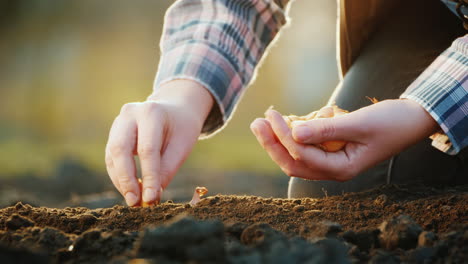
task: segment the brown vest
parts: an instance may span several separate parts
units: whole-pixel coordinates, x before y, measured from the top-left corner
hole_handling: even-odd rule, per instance
[[[381,22],[392,9],[403,0],[338,0],[338,16],[339,18],[337,30],[337,57],[341,78],[345,75],[358,55],[363,45]]]

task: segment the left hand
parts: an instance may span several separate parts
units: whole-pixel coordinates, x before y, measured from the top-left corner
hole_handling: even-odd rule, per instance
[[[438,125],[428,112],[417,103],[408,99],[400,100],[386,100],[360,109],[345,115],[331,118],[322,118],[293,124],[293,129],[289,128],[281,114],[273,110],[267,110],[266,119],[258,118],[251,124],[251,128],[257,139],[273,160],[287,175],[312,180],[325,180],[346,181],[353,178],[365,170],[382,161],[391,157],[432,134],[438,129]],[[347,141],[345,148],[337,152],[326,152],[310,144],[316,144],[330,140],[342,140]]]

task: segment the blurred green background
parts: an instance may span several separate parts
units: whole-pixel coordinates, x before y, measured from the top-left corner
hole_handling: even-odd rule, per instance
[[[71,160],[102,180],[105,188],[113,189],[105,176],[104,151],[110,126],[124,103],[143,100],[150,94],[160,55],[158,46],[165,10],[174,2],[161,0],[115,1],[74,0],[65,1],[49,0],[1,0],[0,6],[0,179],[7,183],[22,177],[48,178],[57,173],[57,168],[67,160]],[[336,1],[321,0],[317,1],[297,1],[292,4],[290,15],[292,24],[284,29],[259,71],[256,80],[246,93],[228,127],[211,139],[199,142],[180,173],[180,185],[189,182],[191,178],[196,178],[199,185],[209,185],[215,181],[223,181],[223,175],[256,175],[274,178],[278,176],[285,194],[287,179],[258,144],[249,129],[250,122],[261,115],[271,105],[285,114],[305,114],[324,105],[338,81],[335,52]],[[254,194],[259,185],[248,184],[252,190],[239,189],[243,192]],[[235,182],[248,182],[251,177],[239,178]],[[265,195],[277,193],[265,191]]]

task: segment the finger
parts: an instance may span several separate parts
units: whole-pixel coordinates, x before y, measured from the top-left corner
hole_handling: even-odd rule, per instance
[[[295,141],[304,144],[316,144],[332,140],[339,140],[360,142],[364,136],[365,130],[368,126],[360,116],[352,113],[332,118],[321,118],[300,122],[292,122],[292,135]]]
[[[159,173],[160,177],[161,187],[163,190],[167,187],[177,171],[182,165],[187,158],[198,138],[199,132],[195,135],[189,135],[180,133],[182,134],[173,135],[165,150],[162,154]]]
[[[147,102],[139,114],[140,118],[138,120],[138,143],[137,150],[140,161],[143,183],[142,198],[145,203],[158,203],[161,195],[161,181],[159,173],[160,167],[161,152],[162,142],[165,135],[163,135],[164,127],[164,121],[158,105],[153,102]]]
[[[106,168],[109,176],[113,184],[119,192],[123,195],[121,190],[117,175],[116,175],[115,171],[115,167],[108,147],[106,146],[106,152],[105,156]]]
[[[262,147],[266,150],[274,162],[282,168],[287,167],[294,167],[295,160],[291,157],[286,149],[278,140],[275,136],[272,130],[270,125],[266,119],[258,118],[251,123],[251,129],[254,134]]]
[[[131,206],[138,204],[140,195],[140,189],[136,177],[136,168],[133,153],[134,146],[136,142],[136,131],[137,129],[135,121],[126,117],[119,116],[115,120],[110,133],[108,147],[111,159],[112,159],[113,168],[111,171],[112,177],[117,179],[120,191],[125,198],[128,205]]]
[[[286,149],[279,141],[276,137],[272,129],[270,124],[267,120],[262,118],[257,118],[251,125],[251,129],[254,134],[259,142],[262,146],[267,152],[270,157],[288,176],[293,177],[298,177],[308,179],[320,180],[324,180],[328,179],[320,174],[315,172],[300,162],[295,160],[291,157],[289,153]]]
[[[316,171],[320,171],[324,174],[334,174],[342,168],[348,166],[349,160],[345,152],[341,151],[333,153],[329,153],[311,145],[305,145],[298,143],[292,138],[291,131],[279,113],[273,110],[269,110],[267,113],[267,119],[270,123],[273,131],[276,135],[281,143],[288,151],[291,156],[297,161],[301,161],[308,167]]]
[[[295,160],[299,160],[299,154],[305,150],[306,146],[298,143],[294,141],[291,134],[291,130],[286,123],[280,114],[277,111],[269,109],[266,113],[266,117],[269,122],[274,133],[277,137],[282,145],[287,149],[289,153]]]

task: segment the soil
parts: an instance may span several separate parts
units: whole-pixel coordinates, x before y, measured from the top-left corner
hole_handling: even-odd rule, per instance
[[[426,187],[389,185],[365,192],[347,194],[319,199],[286,199],[223,195],[209,196],[194,206],[167,201],[157,206],[144,208],[132,208],[121,206],[93,210],[82,207],[58,209],[32,206],[20,203],[0,210],[0,258],[3,263],[96,263],[101,262],[128,263],[375,263],[464,263],[468,258],[468,185],[441,190]]]

